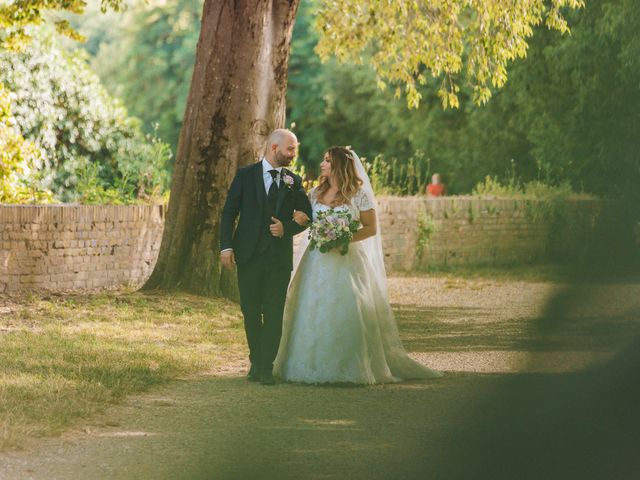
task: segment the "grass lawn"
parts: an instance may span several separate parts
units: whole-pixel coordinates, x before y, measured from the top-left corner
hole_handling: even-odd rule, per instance
[[[96,294],[35,294],[0,298],[0,448],[20,447],[28,438],[56,434],[69,427],[78,419],[103,411],[106,407],[127,395],[144,391],[152,386],[243,360],[246,356],[245,336],[238,306],[226,300],[205,298],[181,294],[146,294],[134,292],[107,292]]]

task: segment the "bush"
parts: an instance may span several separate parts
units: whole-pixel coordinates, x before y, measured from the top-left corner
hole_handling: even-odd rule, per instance
[[[418,151],[406,161],[401,161],[395,158],[388,160],[382,155],[376,156],[370,164],[365,163],[374,191],[379,194],[396,195],[414,195],[423,193],[425,185],[427,184],[431,169],[430,160],[424,156],[423,152]],[[366,163],[366,158],[362,160]]]
[[[483,182],[479,182],[473,189],[472,194],[480,196],[519,197],[525,197],[550,200],[561,198],[565,199],[571,197],[575,198],[578,197],[589,198],[589,195],[576,193],[568,182],[564,182],[557,185],[554,185],[537,180],[524,183],[520,183],[513,177],[509,179],[506,183],[501,183],[497,177],[486,176]]]
[[[20,135],[15,127],[16,122],[11,112],[10,93],[0,83],[0,203],[48,202],[52,199],[51,193],[38,187],[35,183],[28,180],[35,166],[42,157],[42,151],[32,143],[27,141]]]
[[[43,188],[51,190],[60,201],[77,201],[90,197],[85,190],[90,184],[94,190],[117,191],[119,201],[151,200],[162,194],[167,185],[167,166],[171,156],[170,148],[152,136],[146,136],[142,133],[140,121],[128,115],[121,102],[111,97],[102,86],[99,79],[88,67],[86,54],[80,50],[66,51],[57,44],[53,35],[47,32],[36,35],[25,51],[18,53],[0,51],[0,81],[12,92],[11,105],[14,114],[16,130],[43,153],[33,164],[39,175],[36,182]],[[90,177],[95,178],[90,183],[86,180]]]

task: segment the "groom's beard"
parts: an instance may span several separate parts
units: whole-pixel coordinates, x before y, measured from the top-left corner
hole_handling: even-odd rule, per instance
[[[284,155],[280,152],[276,151],[275,155],[275,159],[278,166],[281,167],[286,167],[290,165],[293,159],[293,157],[289,157]]]

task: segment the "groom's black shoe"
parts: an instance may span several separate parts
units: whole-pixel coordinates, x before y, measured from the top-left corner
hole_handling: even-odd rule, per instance
[[[263,371],[260,376],[260,383],[263,385],[275,385],[275,380],[271,371],[267,370],[268,371]]]
[[[260,381],[260,377],[258,369],[253,365],[251,365],[250,369],[247,375],[247,380],[251,382],[256,382]]]

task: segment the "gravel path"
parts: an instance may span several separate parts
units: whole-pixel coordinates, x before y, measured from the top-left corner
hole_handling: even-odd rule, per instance
[[[244,362],[203,377],[184,380],[129,400],[59,438],[39,440],[25,451],[0,453],[0,479],[391,479],[456,478],[455,466],[470,463],[479,447],[465,444],[483,436],[488,418],[510,411],[521,419],[522,402],[543,406],[552,392],[561,392],[587,369],[609,364],[614,355],[640,334],[640,283],[572,286],[527,282],[414,277],[390,278],[390,294],[407,351],[426,364],[447,373],[444,378],[429,381],[367,387],[312,386],[281,384],[271,388],[248,383],[244,378]],[[528,392],[514,399],[514,393]]]

